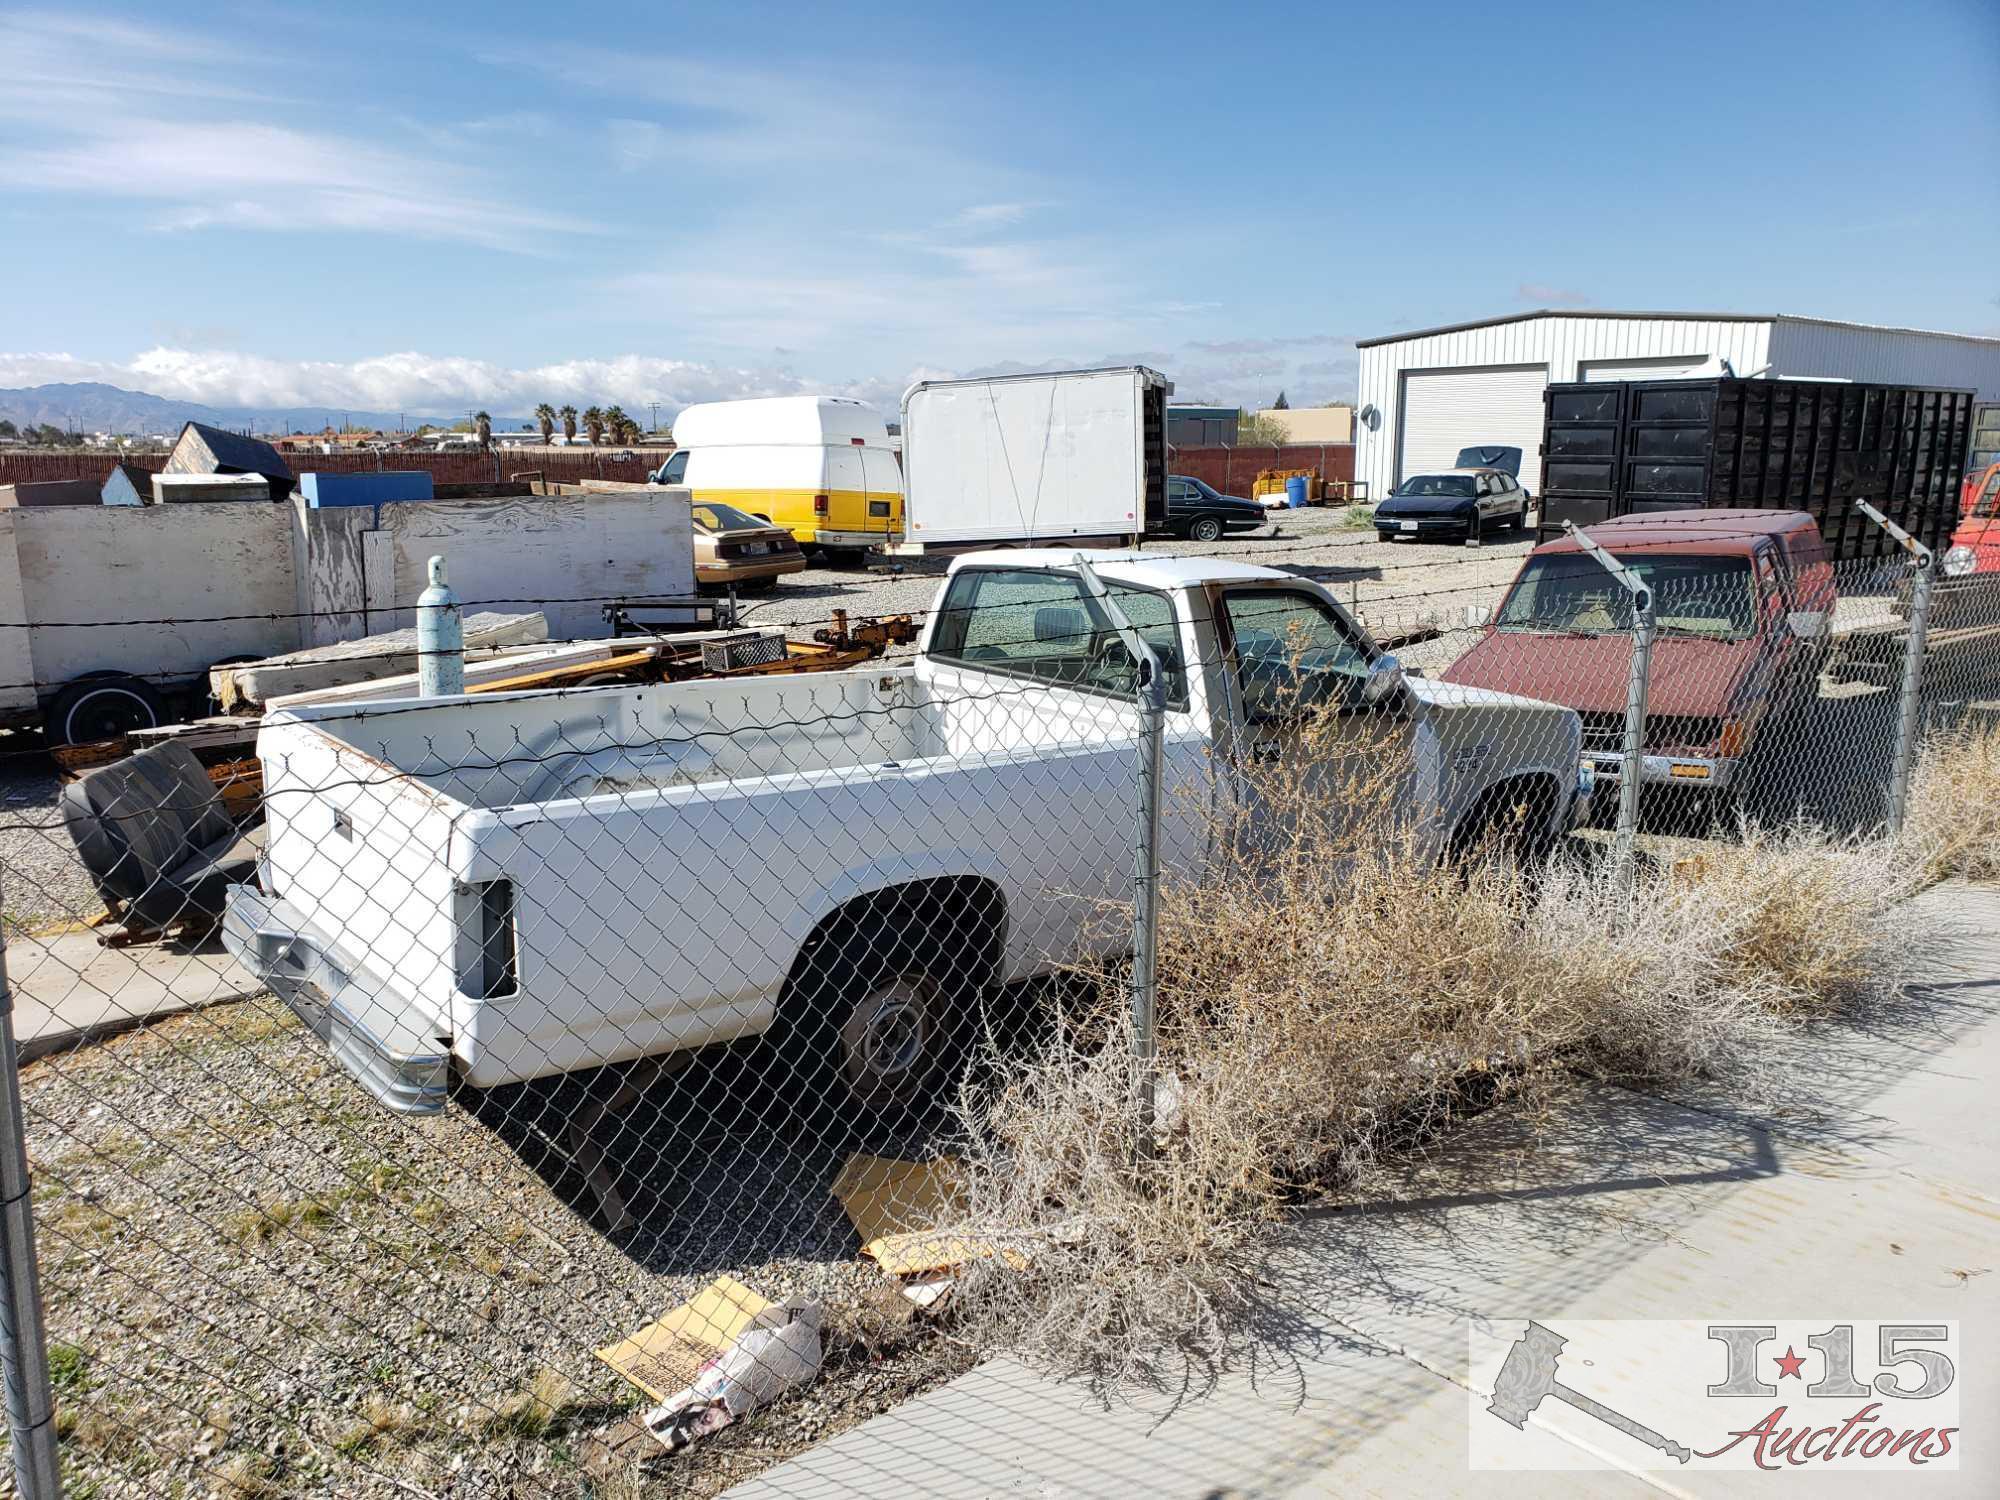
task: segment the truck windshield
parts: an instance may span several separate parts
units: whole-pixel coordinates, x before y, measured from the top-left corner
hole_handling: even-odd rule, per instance
[[[1594,559],[1579,553],[1559,553],[1532,558],[1496,613],[1495,627],[1510,631],[1592,635],[1632,630],[1631,594]],[[1655,620],[1662,631],[1738,640],[1753,632],[1755,603],[1748,558],[1680,555],[1657,556],[1635,553],[1618,559],[1642,577],[1655,591]]]
[[[1475,482],[1471,476],[1457,475],[1417,475],[1406,478],[1393,492],[1394,497],[1414,497],[1475,498]]]

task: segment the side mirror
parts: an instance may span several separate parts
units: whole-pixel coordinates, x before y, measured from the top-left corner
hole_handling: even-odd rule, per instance
[[[1399,660],[1393,655],[1385,654],[1372,662],[1362,685],[1362,701],[1371,706],[1379,706],[1392,700],[1404,691],[1406,684],[1405,672]]]
[[[1822,611],[1796,610],[1787,614],[1787,625],[1792,634],[1802,640],[1815,640],[1823,638],[1827,634],[1828,624],[1827,615]]]

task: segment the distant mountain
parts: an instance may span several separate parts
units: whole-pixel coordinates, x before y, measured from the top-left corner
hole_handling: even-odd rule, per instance
[[[259,432],[291,430],[315,431],[345,422],[364,428],[395,429],[400,421],[446,425],[463,418],[464,413],[389,412],[310,406],[218,407],[161,397],[95,382],[46,384],[27,388],[0,389],[0,417],[24,428],[48,424],[71,431],[174,435],[187,420],[230,429],[249,429]],[[532,417],[494,415],[494,432],[513,432],[532,424]]]
[[[101,383],[44,384],[28,388],[0,389],[0,416],[23,428],[47,424],[68,430],[174,434],[186,420],[221,426],[231,425],[226,412],[198,403],[174,401]]]

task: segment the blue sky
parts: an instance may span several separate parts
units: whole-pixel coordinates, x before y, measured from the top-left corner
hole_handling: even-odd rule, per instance
[[[2000,5],[1984,0],[1907,5],[1605,5],[692,6],[161,6],[0,12],[0,286],[0,386],[91,378],[222,405],[340,404],[390,410],[518,409],[547,398],[663,403],[781,390],[853,390],[888,402],[911,376],[1024,364],[1145,360],[1175,377],[1180,398],[1263,404],[1285,387],[1296,404],[1352,392],[1355,338],[1545,305],[1777,312],[2000,334]]]

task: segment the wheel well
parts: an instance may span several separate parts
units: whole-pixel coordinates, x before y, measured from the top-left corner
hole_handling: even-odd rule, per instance
[[[923,933],[950,942],[955,964],[971,967],[976,984],[988,984],[999,971],[1006,912],[1004,895],[993,881],[971,875],[920,880],[863,893],[835,908],[820,920],[799,950],[786,981],[788,991],[819,953],[873,926],[883,926],[901,942]]]
[[[1560,785],[1556,777],[1544,771],[1509,777],[1483,790],[1454,829],[1448,847],[1455,856],[1470,852],[1476,842],[1489,832],[1507,826],[1518,813],[1541,836],[1553,835],[1551,824],[1560,796]]]

